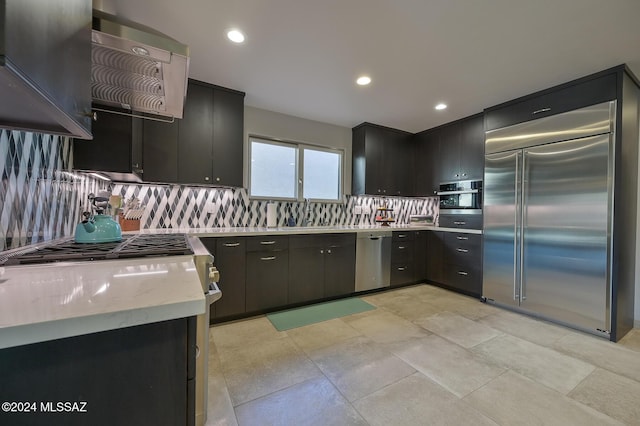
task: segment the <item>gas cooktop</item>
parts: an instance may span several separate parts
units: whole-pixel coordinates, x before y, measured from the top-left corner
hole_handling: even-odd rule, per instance
[[[0,254],[0,266],[35,264],[68,261],[86,261],[165,256],[186,255],[194,254],[185,234],[138,234],[136,235],[123,235],[122,241],[106,243],[76,243],[73,238],[66,239],[31,247],[4,255]]]

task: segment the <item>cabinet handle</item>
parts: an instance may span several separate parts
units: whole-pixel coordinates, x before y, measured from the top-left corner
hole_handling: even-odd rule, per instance
[[[263,245],[271,245],[275,244],[276,241],[272,240],[273,241],[261,241],[260,244]]]
[[[221,178],[219,177],[217,177],[216,180],[218,182],[220,182]]]
[[[398,249],[401,250],[405,249],[405,246],[398,246]]]
[[[406,270],[406,267],[398,267],[397,269],[398,271],[402,271]]]
[[[458,271],[458,273],[457,271],[458,275],[464,276],[468,276],[468,273],[463,271]]]
[[[263,261],[268,261],[275,260],[276,258],[276,256],[271,256],[267,257],[261,257],[260,260]]]
[[[459,240],[468,240],[468,237],[460,236],[455,237]]]
[[[468,175],[465,173],[463,173],[462,176],[465,177]]]
[[[320,254],[324,254],[324,250],[321,249],[320,252]]]
[[[327,254],[331,254],[332,253],[330,249],[328,249],[327,252]]]
[[[457,251],[461,253],[468,253],[468,249],[457,248]]]
[[[408,236],[405,234],[398,234],[397,237],[400,238],[405,238]]]
[[[551,108],[546,107],[548,108],[543,108],[535,111],[531,114],[534,115],[536,115],[537,114],[546,112],[551,111]]]
[[[455,174],[455,177],[459,177],[459,174]]]
[[[203,179],[206,181],[209,181],[210,178],[207,176]]]
[[[236,247],[240,245],[240,243],[238,242],[234,243],[224,243],[223,245],[226,247]]]
[[[454,224],[457,225],[464,225],[467,223],[464,221],[454,221]]]

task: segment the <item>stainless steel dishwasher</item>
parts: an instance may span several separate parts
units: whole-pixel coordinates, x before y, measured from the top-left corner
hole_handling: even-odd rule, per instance
[[[370,231],[357,233],[355,288],[356,292],[390,286],[391,243],[392,231],[388,230],[374,230]]]

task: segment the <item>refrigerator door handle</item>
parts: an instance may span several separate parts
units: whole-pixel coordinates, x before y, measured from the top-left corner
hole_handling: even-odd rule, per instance
[[[513,255],[514,259],[513,278],[513,301],[519,301],[519,290],[521,274],[520,271],[520,247],[519,243],[520,231],[521,202],[520,197],[520,165],[522,152],[517,152],[515,159],[515,173],[514,186],[515,184],[514,193],[515,197],[514,210],[514,237],[513,241],[514,247]]]
[[[519,249],[519,266],[520,298],[520,305],[526,298],[526,275],[524,270],[525,246],[524,242],[525,238],[525,228],[527,221],[527,205],[528,191],[527,193],[528,182],[527,178],[529,174],[527,160],[527,151],[523,149],[522,153],[521,182],[520,186],[521,190],[519,203],[521,212],[519,219]]]

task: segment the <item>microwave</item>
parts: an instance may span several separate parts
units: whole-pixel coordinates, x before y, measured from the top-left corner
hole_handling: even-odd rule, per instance
[[[469,180],[467,181],[462,181],[440,184],[437,194],[439,197],[439,203],[440,215],[455,214],[482,214],[482,180]]]

